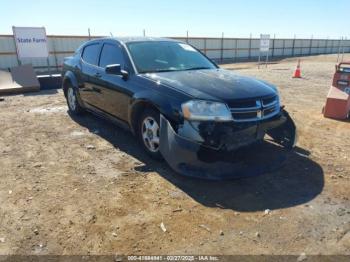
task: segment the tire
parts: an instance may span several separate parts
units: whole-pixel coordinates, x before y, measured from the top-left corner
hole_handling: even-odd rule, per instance
[[[160,126],[160,113],[153,109],[146,109],[139,118],[137,134],[141,145],[148,155],[154,159],[161,160],[162,156],[159,149],[160,137],[159,138]]]
[[[69,85],[67,90],[67,94],[66,98],[68,107],[70,112],[75,115],[78,115],[84,112],[84,110],[79,103],[76,91],[71,85]]]

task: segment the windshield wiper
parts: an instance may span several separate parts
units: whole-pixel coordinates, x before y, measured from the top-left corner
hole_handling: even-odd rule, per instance
[[[148,70],[138,72],[140,73],[155,73],[164,72],[168,72],[179,71],[175,69],[160,69],[158,70]]]
[[[208,69],[212,69],[209,67],[191,67],[193,68],[179,69],[164,69],[154,70],[150,70],[140,71],[139,73],[145,74],[148,73],[154,73],[167,72],[182,71],[197,70]]]
[[[185,71],[194,70],[210,69],[212,69],[210,67],[194,67],[190,68],[184,69]]]

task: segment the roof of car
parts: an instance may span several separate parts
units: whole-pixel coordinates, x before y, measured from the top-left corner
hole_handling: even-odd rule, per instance
[[[134,37],[107,37],[102,39],[107,39],[116,40],[123,43],[138,42],[155,41],[166,41],[177,42],[181,42],[178,40],[168,38],[152,37],[140,37],[136,36]]]

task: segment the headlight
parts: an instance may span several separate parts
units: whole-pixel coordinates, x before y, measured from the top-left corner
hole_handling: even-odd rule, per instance
[[[220,121],[218,122],[227,121],[232,121],[232,117],[231,113],[226,104],[218,102],[205,101],[199,100],[192,100],[182,104],[182,111],[185,118],[189,120],[198,121]]]

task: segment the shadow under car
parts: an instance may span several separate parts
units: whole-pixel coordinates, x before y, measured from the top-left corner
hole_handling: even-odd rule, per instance
[[[237,157],[247,159],[251,165],[266,166],[266,161],[268,158],[272,165],[262,175],[231,180],[219,181],[211,181],[186,177],[178,174],[171,169],[165,161],[161,162],[151,159],[140,147],[137,140],[130,132],[120,129],[113,124],[103,119],[98,118],[88,113],[81,116],[77,116],[71,115],[72,119],[79,124],[113,145],[113,146],[137,159],[144,164],[134,168],[140,172],[148,172],[152,171],[156,172],[170,182],[180,190],[202,205],[209,207],[219,207],[244,212],[262,211],[266,209],[272,210],[291,207],[303,204],[309,202],[322,192],[324,185],[324,176],[322,167],[309,157],[309,152],[301,148],[297,148],[292,151],[287,150],[280,146],[268,141],[248,147],[238,151],[227,157],[232,157],[233,162],[237,160]],[[119,135],[115,135],[116,128]]]

